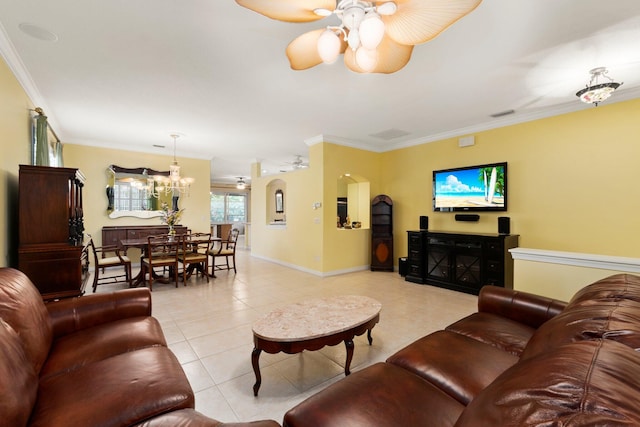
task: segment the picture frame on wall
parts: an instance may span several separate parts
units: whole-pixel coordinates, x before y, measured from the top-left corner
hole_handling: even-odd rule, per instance
[[[282,190],[278,189],[275,193],[275,209],[276,213],[284,213],[284,195]]]

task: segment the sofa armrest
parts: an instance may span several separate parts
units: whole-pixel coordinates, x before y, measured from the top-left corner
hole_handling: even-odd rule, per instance
[[[479,295],[478,304],[478,311],[492,313],[532,327],[537,328],[545,322],[561,312],[567,303],[562,301],[553,299],[546,297],[490,285],[482,287]]]
[[[59,300],[46,304],[50,316],[54,337],[59,337],[87,328],[125,318],[151,315],[151,295],[148,288],[141,288],[137,289],[125,289],[103,294],[96,294]]]

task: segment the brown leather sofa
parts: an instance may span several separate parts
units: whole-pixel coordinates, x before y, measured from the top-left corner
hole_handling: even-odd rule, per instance
[[[479,295],[478,312],[456,322],[446,328],[421,338],[388,358],[386,363],[378,363],[350,375],[304,401],[285,414],[283,427],[446,426],[640,426],[640,278],[632,275],[614,275],[583,288],[568,304],[547,298],[491,286],[484,287]]]
[[[234,426],[279,427],[276,421],[224,424],[194,411],[194,395],[180,364],[167,345],[158,321],[151,316],[151,299],[149,289],[129,289],[106,294],[89,295],[44,304],[36,288],[22,272],[8,268],[0,268],[0,425],[15,427],[26,426],[69,427],[128,426],[137,425],[149,427],[169,426],[174,427]]]

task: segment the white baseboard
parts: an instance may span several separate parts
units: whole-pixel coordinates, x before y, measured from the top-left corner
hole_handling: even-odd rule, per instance
[[[369,265],[356,267],[340,270],[335,270],[328,272],[324,272],[316,270],[310,269],[293,264],[270,258],[257,255],[252,253],[251,256],[255,258],[263,260],[291,268],[296,270],[301,271],[321,277],[329,277],[359,271],[368,270],[370,266]]]

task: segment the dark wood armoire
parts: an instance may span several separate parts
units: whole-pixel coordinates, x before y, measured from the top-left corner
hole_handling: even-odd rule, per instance
[[[372,243],[371,248],[371,271],[394,271],[393,254],[393,223],[392,210],[393,204],[391,198],[386,195],[378,195],[372,200],[371,215]]]
[[[85,180],[84,175],[77,169],[40,166],[20,165],[19,176],[19,231],[18,268],[26,274],[39,290],[45,300],[82,295],[88,276],[88,258],[87,249],[83,243],[84,229],[82,199],[82,191]]]

